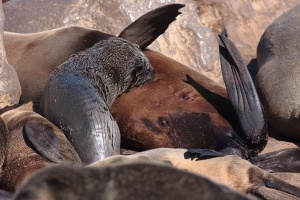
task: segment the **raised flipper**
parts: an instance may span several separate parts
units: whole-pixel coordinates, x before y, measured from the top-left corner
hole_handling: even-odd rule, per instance
[[[260,168],[269,172],[289,172],[300,173],[300,148],[292,148],[290,149],[285,149],[260,155],[251,159],[250,158],[250,162]]]
[[[168,28],[169,24],[173,22],[179,14],[181,14],[178,10],[186,5],[183,4],[171,4],[164,6],[160,7],[149,12],[139,18],[132,23],[123,30],[118,37],[125,39],[128,41],[139,45],[140,49],[143,49],[149,45],[160,35]]]
[[[61,160],[62,157],[60,153],[60,145],[57,137],[52,127],[49,126],[49,125],[36,122],[27,122],[25,125],[24,132],[26,135],[28,139],[39,153],[47,159],[54,162],[59,163],[63,160]]]
[[[224,80],[229,98],[238,116],[240,124],[242,128],[243,132],[238,134],[243,143],[251,148],[256,147],[260,151],[263,149],[267,141],[268,134],[267,133],[266,121],[260,101],[250,75],[246,67],[238,50],[234,44],[228,39],[226,30],[226,28],[220,36],[220,51],[221,67]]]
[[[208,154],[207,150],[198,150],[198,157],[206,157],[206,155],[213,156],[219,156],[232,154],[239,155],[245,158],[250,158],[257,155],[266,145],[268,136],[266,122],[260,102],[255,88],[250,75],[245,65],[237,48],[227,37],[226,28],[220,36],[220,44],[219,48],[220,54],[221,66],[223,77],[226,87],[229,99],[238,117],[242,131],[234,134],[233,138],[238,144],[235,146],[229,146],[219,151],[223,154],[212,152]],[[188,152],[192,152],[192,150]]]

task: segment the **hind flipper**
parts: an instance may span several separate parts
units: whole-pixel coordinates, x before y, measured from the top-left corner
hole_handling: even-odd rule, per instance
[[[300,173],[300,148],[293,148],[289,149],[285,149],[260,155],[249,160],[250,162],[260,168],[269,172],[289,172]]]
[[[239,122],[243,131],[244,132],[238,133],[238,138],[240,142],[248,147],[253,149],[257,149],[256,154],[264,148],[266,144],[267,140],[267,133],[266,120],[264,116],[262,107],[259,100],[255,87],[253,83],[250,75],[246,67],[238,50],[232,41],[228,39],[226,30],[224,30],[220,36],[220,50],[221,68],[229,99],[231,102],[239,119]],[[255,156],[257,155],[249,155],[249,157]]]
[[[181,14],[178,10],[186,5],[183,4],[171,4],[164,6],[160,7],[149,12],[139,18],[132,23],[123,30],[118,37],[119,37],[136,44],[139,45],[140,49],[144,49],[149,45],[159,36],[164,33],[167,28],[168,28],[169,24],[173,22],[179,14]]]

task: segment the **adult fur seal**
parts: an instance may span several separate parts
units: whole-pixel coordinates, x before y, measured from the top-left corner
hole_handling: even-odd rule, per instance
[[[30,178],[15,195],[14,199],[19,200],[35,199],[54,200],[62,199],[66,200],[111,199],[113,200],[122,199],[138,200],[143,199],[172,199],[176,200],[187,199],[201,199],[205,200],[212,199],[256,199],[253,197],[244,195],[225,186],[217,184],[203,176],[197,175],[168,166],[150,163],[135,163],[99,168],[85,168],[73,166],[58,166],[46,169],[38,173]]]
[[[134,87],[139,86],[149,81],[153,76],[153,70],[147,58],[141,51],[138,46],[130,43],[120,38],[112,37],[99,42],[92,47],[76,54],[64,63],[55,69],[46,83],[44,94],[41,101],[41,113],[48,119],[59,126],[65,133],[69,140],[73,145],[84,163],[90,163],[112,155],[116,155],[120,153],[120,135],[118,126],[109,112],[109,108],[118,96]]]
[[[7,139],[7,145],[5,145],[5,140],[1,140],[0,141],[0,165],[2,171],[0,177],[0,188],[9,191],[15,191],[23,180],[38,170],[47,166],[59,163],[82,163],[77,153],[67,139],[62,131],[46,119],[37,113],[33,111],[33,103],[30,102],[26,104],[6,112],[1,115],[4,123],[1,123],[1,127],[0,138],[2,139],[3,137]],[[5,124],[7,125],[7,131],[6,129]]]
[[[257,58],[259,70],[256,79],[256,86],[270,124],[280,133],[291,138],[300,140],[300,117],[299,113],[300,103],[300,84],[299,79],[300,69],[299,64],[300,58],[299,44],[300,38],[299,34],[300,28],[300,5],[298,5],[283,14],[272,23],[265,31],[261,38],[257,48]]]
[[[284,199],[285,198],[292,197],[285,193],[289,193],[295,196],[300,196],[300,188],[292,185],[253,165],[247,161],[237,156],[229,156],[206,159],[194,159],[193,154],[189,153],[186,149],[158,148],[126,156],[120,155],[110,157],[89,165],[88,167],[101,167],[114,166],[135,163],[142,163],[146,162],[163,164],[168,165],[209,178],[217,183],[227,185],[227,186],[244,193],[252,193],[260,196],[264,195],[265,199],[273,199],[279,195]]]
[[[253,84],[245,65],[241,61],[241,57],[233,43],[224,34],[220,36],[222,41],[221,52],[222,70],[230,101],[228,101],[225,89],[204,77],[200,74],[184,66],[179,63],[153,51],[143,51],[149,59],[155,71],[155,75],[154,79],[144,86],[123,95],[116,101],[111,108],[112,113],[122,131],[122,141],[126,144],[143,150],[161,147],[214,149],[225,154],[235,154],[247,158],[255,156],[263,149],[267,141],[267,129],[261,106]],[[201,156],[210,156],[217,155],[216,152],[201,150]],[[239,70],[239,74],[234,72]]]

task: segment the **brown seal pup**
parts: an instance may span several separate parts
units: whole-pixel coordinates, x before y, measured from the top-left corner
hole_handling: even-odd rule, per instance
[[[30,102],[17,108],[6,112],[1,115],[8,129],[8,132],[0,131],[0,139],[3,135],[9,139],[4,161],[1,165],[2,172],[0,178],[0,188],[5,190],[12,191],[19,187],[20,183],[27,177],[38,170],[47,166],[57,163],[63,163],[67,162],[76,163],[82,163],[77,153],[67,139],[63,132],[46,119],[33,111],[33,103]],[[1,148],[0,156],[2,154],[3,140],[0,140]]]
[[[280,194],[284,197],[290,197],[285,192],[292,194],[299,197],[300,195],[300,188],[293,186],[286,182],[275,177],[271,174],[253,165],[249,162],[237,156],[229,156],[198,160],[193,158],[193,154],[191,154],[185,149],[160,148],[156,149],[150,150],[126,156],[119,155],[107,158],[92,164],[86,167],[103,167],[121,165],[125,164],[149,162],[169,165],[184,170],[207,177],[219,184],[223,184],[234,189],[244,193],[253,193],[257,195],[262,193],[270,199]],[[275,189],[275,192],[268,192],[270,188]]]
[[[55,68],[67,60],[71,55],[91,47],[99,41],[113,36],[100,31],[76,26],[70,26],[37,33],[25,34],[14,33],[8,32],[4,32],[4,41],[8,59],[10,64],[14,67],[18,75],[22,90],[20,101],[22,103],[30,101],[40,101],[46,81]],[[152,10],[139,18],[124,29],[119,36],[120,37],[138,45],[143,49],[156,39],[161,34],[165,31],[170,23],[175,20],[176,16],[181,13],[177,11],[185,5],[180,4],[171,4]],[[31,78],[33,74],[35,78]]]
[[[67,200],[110,199],[114,200],[123,199],[135,200],[146,199],[172,199],[177,200],[187,199],[191,200],[201,199],[205,200],[214,199],[257,199],[249,195],[245,195],[221,185],[215,183],[205,177],[174,168],[169,166],[150,163],[134,163],[115,166],[111,166],[100,168],[85,168],[73,166],[57,166],[49,168],[37,173],[26,181],[14,197],[15,200],[39,199],[48,200],[57,200],[62,199]]]
[[[138,46],[120,38],[114,37],[100,41],[90,48],[74,55],[64,63],[55,69],[46,83],[44,94],[41,101],[41,112],[44,116],[62,129],[78,153],[81,159],[85,163],[91,163],[112,155],[116,155],[120,153],[120,134],[118,126],[114,120],[110,113],[109,108],[118,96],[134,87],[142,85],[150,80],[153,76],[153,70],[148,60]]]
[[[297,5],[283,14],[272,23],[265,31],[261,38],[257,48],[257,58],[259,70],[256,79],[256,86],[267,116],[269,122],[279,133],[294,139],[300,140],[300,117],[299,113],[300,103],[300,84],[299,79],[300,69],[299,64],[300,58],[299,44],[300,38],[299,34],[300,28],[300,5]]]

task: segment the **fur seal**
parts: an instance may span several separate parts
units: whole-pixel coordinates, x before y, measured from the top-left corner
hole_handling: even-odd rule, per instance
[[[257,58],[259,70],[256,79],[256,84],[257,90],[265,110],[268,120],[274,129],[281,134],[299,141],[300,139],[300,117],[299,113],[300,99],[300,87],[299,76],[300,72],[299,61],[299,45],[300,35],[299,37],[300,25],[299,21],[300,19],[300,5],[297,5],[280,16],[266,29],[259,42],[257,49]]]
[[[47,166],[59,163],[82,163],[77,153],[67,139],[62,131],[55,126],[46,119],[37,113],[33,111],[33,103],[30,102],[26,104],[6,112],[1,115],[1,117],[7,126],[8,131],[3,131],[4,127],[1,123],[0,138],[5,137],[8,139],[8,144],[6,149],[2,149],[5,145],[5,140],[0,140],[0,161],[2,172],[0,178],[0,188],[9,191],[15,191],[23,180],[38,170]],[[5,151],[5,160],[2,159],[3,151]]]
[[[223,184],[231,188],[239,191],[243,193],[252,193],[259,196],[262,193],[270,199],[279,193],[281,193],[282,197],[288,197],[290,196],[284,193],[286,192],[299,197],[300,193],[300,188],[293,186],[286,182],[275,177],[271,174],[255,166],[249,162],[237,156],[231,156],[219,157],[208,159],[194,159],[193,154],[189,153],[186,149],[158,148],[126,156],[120,155],[110,157],[92,164],[86,167],[101,167],[114,166],[135,163],[141,163],[145,162],[163,164],[167,165],[207,177],[219,184]],[[276,190],[276,193],[270,192],[267,191],[271,188]]]
[[[125,40],[116,37],[112,37],[101,41],[90,48],[74,55],[64,63],[55,69],[46,83],[44,94],[41,101],[41,112],[44,116],[62,129],[65,133],[68,139],[73,145],[84,163],[91,163],[112,155],[116,155],[120,153],[120,135],[118,126],[109,112],[109,108],[118,96],[134,87],[142,85],[150,80],[153,76],[153,70],[148,60],[137,45],[132,44]]]
[[[183,199],[199,199],[199,197],[204,200],[213,199],[257,199],[251,196],[242,194],[225,186],[217,184],[205,177],[174,168],[169,166],[150,163],[135,163],[99,168],[84,168],[77,166],[57,166],[46,169],[37,173],[28,180],[27,180],[16,194],[14,198],[17,200],[42,199],[56,199],[75,200],[79,199],[83,200],[88,199],[128,199],[132,200],[145,199],[172,199],[176,200]]]
[[[227,85],[227,89],[229,96],[229,101],[227,98],[226,90],[200,74],[177,62],[153,51],[144,51],[155,71],[155,75],[154,79],[144,86],[123,95],[112,105],[111,110],[122,132],[122,142],[130,146],[144,150],[161,147],[180,148],[194,148],[211,149],[219,151],[227,155],[232,154],[239,155],[245,158],[255,157],[265,147],[267,140],[267,129],[266,124],[260,103],[250,76],[243,63],[235,63],[230,60],[241,60],[241,57],[234,45],[226,36],[221,35],[221,40],[226,46],[221,46],[222,62],[222,68],[224,81]],[[214,151],[202,151],[202,156],[218,156]],[[233,70],[239,70],[241,73],[234,73]],[[244,104],[249,105],[244,108]],[[232,69],[228,66],[233,66]]]

